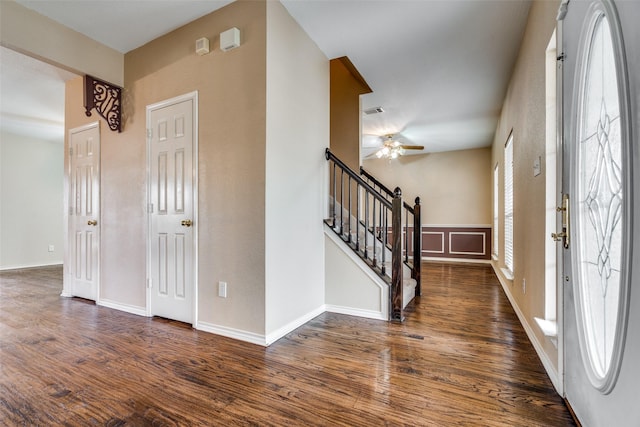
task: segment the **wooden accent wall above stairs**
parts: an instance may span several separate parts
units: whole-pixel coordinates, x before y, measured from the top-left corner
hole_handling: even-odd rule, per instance
[[[372,90],[351,62],[346,56],[330,60],[330,150],[354,171],[360,167],[360,122],[361,118],[360,103],[360,95],[373,92]]]

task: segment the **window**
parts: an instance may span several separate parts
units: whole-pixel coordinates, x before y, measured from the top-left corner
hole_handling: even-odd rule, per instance
[[[513,274],[514,270],[513,242],[514,220],[514,208],[513,162],[513,133],[511,133],[505,146],[504,159],[504,248],[504,262],[508,273]]]
[[[499,255],[499,229],[498,231],[499,223],[499,167],[496,163],[493,174],[493,248],[492,252],[494,259],[497,259]]]
[[[545,85],[546,111],[545,126],[546,130],[545,141],[546,162],[545,167],[545,235],[549,236],[561,228],[561,223],[556,224],[559,216],[555,208],[561,204],[557,179],[557,151],[556,147],[557,141],[557,93],[556,64],[557,60],[556,31],[554,30],[545,53]],[[557,337],[558,333],[557,322],[557,264],[557,257],[561,255],[562,245],[547,237],[545,241],[545,290],[544,299],[545,303],[544,318],[534,317],[535,321],[543,332],[557,349]]]

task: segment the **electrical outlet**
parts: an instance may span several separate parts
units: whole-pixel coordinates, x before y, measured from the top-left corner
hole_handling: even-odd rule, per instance
[[[221,280],[218,284],[218,296],[222,298],[226,298],[227,296],[227,283],[222,281]]]
[[[522,288],[523,294],[526,294],[526,280],[524,277],[522,280]]]
[[[48,245],[48,252],[54,252],[55,248],[54,245]]]

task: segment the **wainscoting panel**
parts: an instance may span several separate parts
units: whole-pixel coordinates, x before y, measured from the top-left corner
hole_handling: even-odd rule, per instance
[[[489,260],[491,257],[491,226],[452,226],[422,225],[422,257],[454,258],[482,260]]]

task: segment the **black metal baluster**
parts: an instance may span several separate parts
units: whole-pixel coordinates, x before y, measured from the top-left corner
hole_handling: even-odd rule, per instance
[[[409,263],[408,262],[409,258],[409,233],[408,227],[409,221],[409,210],[405,208],[405,222],[404,226],[405,250],[405,262]]]
[[[349,188],[348,191],[348,219],[347,217],[348,223],[348,241],[350,244],[352,240],[351,235],[352,228],[351,227],[351,222],[352,216],[351,211],[352,195],[351,188],[352,184],[351,180],[351,176],[349,176],[348,183]]]
[[[356,251],[359,251],[360,245],[359,233],[360,213],[360,186],[357,182],[356,185],[356,243],[355,248],[356,246]]]
[[[343,217],[344,209],[344,202],[343,198],[344,190],[344,169],[341,168],[341,181],[340,210],[340,235],[343,239],[344,237],[344,221]]]
[[[388,210],[389,209],[385,208],[384,217],[384,226],[382,242],[382,250],[381,269],[383,276],[386,272],[386,254],[388,238],[387,232],[388,228]]]
[[[379,220],[379,224],[382,225],[383,221],[382,203],[383,202],[379,201],[380,209],[379,216],[380,216]],[[382,233],[383,231],[381,226],[378,231],[378,239],[382,240]]]
[[[364,255],[365,261],[368,257],[368,232],[369,210],[369,195],[365,193],[365,213],[364,234]]]
[[[376,248],[377,244],[376,239],[376,200],[374,197],[373,204],[373,213],[372,218],[373,224],[372,233],[373,239],[372,237],[373,243],[373,254],[372,263],[373,267],[377,267],[377,261]]]
[[[333,222],[332,227],[335,232],[336,226],[336,194],[337,189],[336,184],[337,186],[336,175],[336,164],[337,163],[333,162],[333,199],[332,214],[332,218]]]

